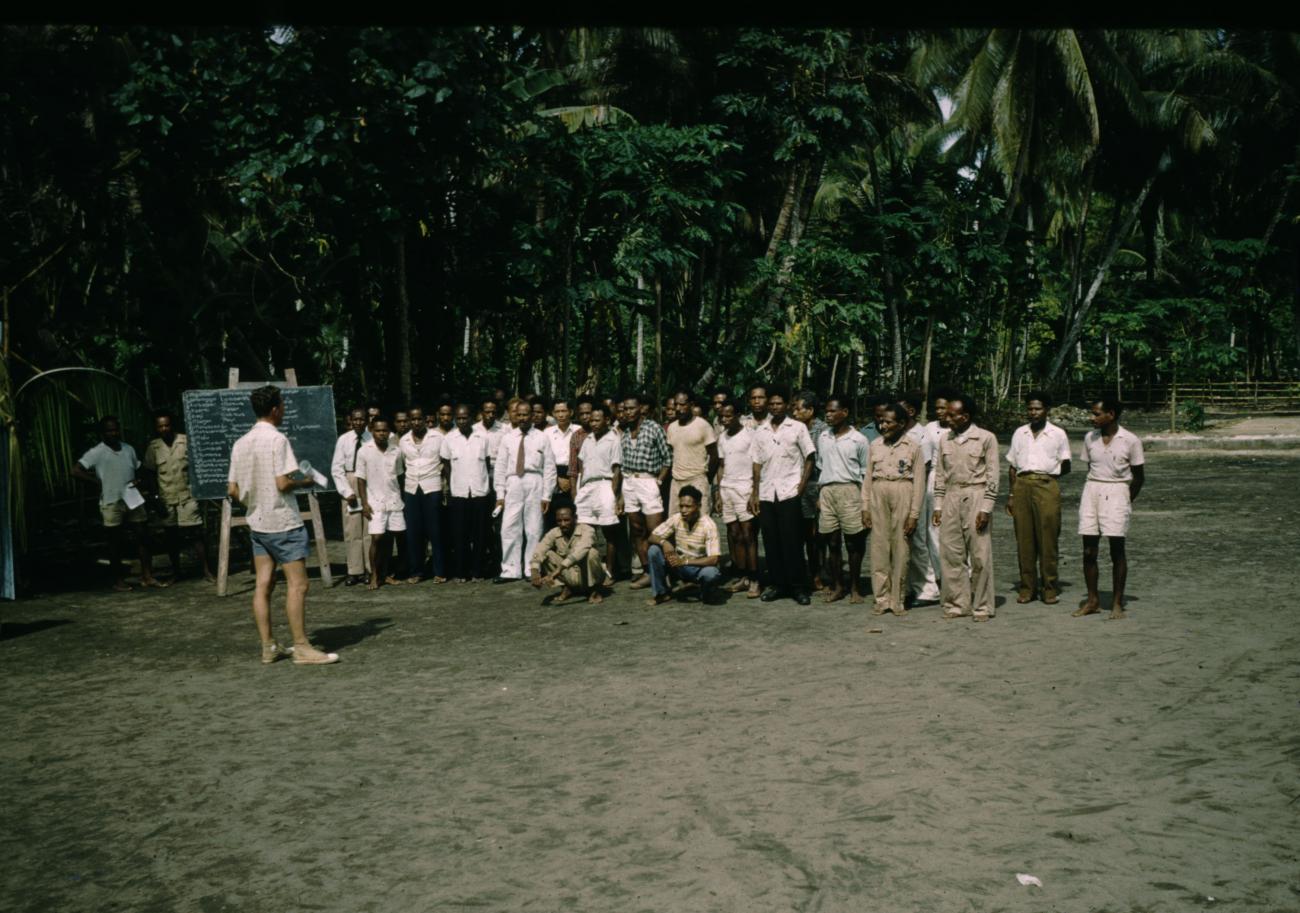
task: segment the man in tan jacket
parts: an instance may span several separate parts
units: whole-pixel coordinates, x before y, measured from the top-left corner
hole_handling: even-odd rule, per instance
[[[909,540],[917,526],[926,483],[925,461],[919,443],[904,434],[909,418],[906,407],[896,402],[884,406],[884,414],[878,424],[882,436],[871,442],[862,488],[863,525],[872,532],[871,544],[872,586],[875,602],[873,614],[879,615],[891,610],[896,616],[905,615],[906,581],[910,551]]]
[[[596,544],[594,531],[589,525],[576,523],[574,508],[564,503],[554,513],[557,525],[542,537],[534,553],[530,580],[535,587],[560,587],[560,593],[550,595],[543,600],[544,604],[562,604],[577,595],[588,594],[589,603],[603,602],[602,592],[606,576]]]
[[[986,621],[995,616],[991,537],[991,521],[999,485],[998,445],[994,434],[972,424],[976,404],[964,394],[949,397],[947,408],[949,430],[941,439],[935,475],[935,509],[931,523],[940,528],[940,553],[944,618],[972,616],[974,621]],[[969,576],[964,565],[968,558],[970,562]]]

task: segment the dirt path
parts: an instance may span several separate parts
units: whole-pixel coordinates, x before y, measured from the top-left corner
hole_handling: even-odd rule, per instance
[[[5,911],[264,911],[278,908],[387,913],[458,910],[711,911],[1280,910],[1300,910],[1300,636],[1289,556],[1300,554],[1300,461],[1267,456],[1198,458],[1155,454],[1132,531],[1131,618],[1118,622],[1067,617],[1082,588],[1074,529],[1079,477],[1067,479],[1062,605],[1015,605],[1011,520],[1000,512],[995,533],[998,592],[1008,599],[990,625],[940,621],[934,608],[873,624],[859,607],[745,601],[648,609],[626,592],[600,607],[539,608],[537,594],[525,586],[312,591],[314,637],[345,656],[336,668],[260,667],[245,592],[222,601],[198,583],[159,594],[70,594],[5,605],[0,657],[4,877],[0,905]],[[1038,876],[1044,888],[1019,886],[1016,872]]]

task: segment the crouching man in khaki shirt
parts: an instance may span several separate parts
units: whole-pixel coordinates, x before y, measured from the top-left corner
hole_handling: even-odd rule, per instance
[[[577,595],[588,594],[588,602],[595,604],[603,601],[602,593],[606,576],[595,541],[595,534],[590,526],[576,523],[574,509],[568,505],[560,505],[554,514],[557,525],[541,538],[534,553],[531,571],[531,582],[534,587],[561,587],[560,592],[544,597],[543,604],[562,604]]]

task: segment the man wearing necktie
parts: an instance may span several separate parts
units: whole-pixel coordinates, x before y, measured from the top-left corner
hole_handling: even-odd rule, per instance
[[[347,559],[347,576],[344,583],[350,587],[366,580],[368,566],[366,525],[355,490],[355,474],[357,455],[361,447],[372,439],[367,426],[367,411],[362,408],[355,408],[348,414],[349,429],[338,438],[331,465],[331,475],[341,499],[341,516]]]
[[[508,405],[512,428],[502,436],[494,467],[494,483],[498,498],[496,508],[503,511],[501,533],[502,551],[501,572],[494,582],[505,583],[523,579],[526,569],[531,566],[534,551],[543,534],[543,517],[556,484],[556,471],[552,449],[545,435],[531,424],[531,406],[525,400],[515,399]]]

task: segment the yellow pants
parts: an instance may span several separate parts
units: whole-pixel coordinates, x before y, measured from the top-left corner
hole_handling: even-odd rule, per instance
[[[975,529],[976,516],[982,508],[985,491],[983,484],[976,486],[958,486],[947,489],[941,507],[940,548],[941,570],[941,597],[944,610],[969,614],[972,610],[993,616],[995,612],[991,538],[992,518],[981,532]],[[965,566],[968,559],[970,563],[969,575]]]
[[[598,548],[592,548],[587,553],[585,558],[572,567],[559,571],[557,579],[575,593],[587,593],[593,587],[601,586],[605,579],[605,573]],[[542,576],[549,576],[561,567],[563,559],[553,550],[542,557],[540,568]]]

